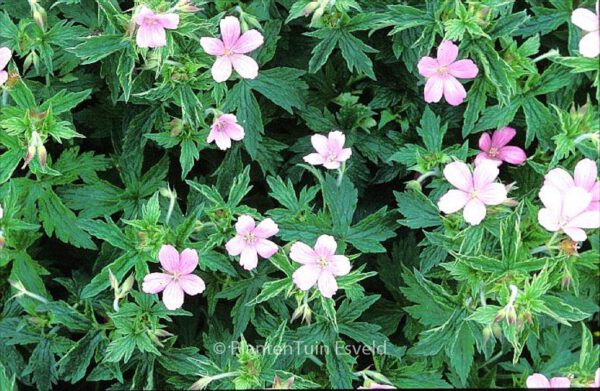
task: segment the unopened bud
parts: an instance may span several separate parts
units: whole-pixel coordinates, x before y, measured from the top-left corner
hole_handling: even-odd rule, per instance
[[[313,13],[317,8],[319,5],[320,4],[316,1],[311,1],[313,2],[308,3],[303,10],[303,15],[306,17]]]
[[[561,285],[562,289],[568,290],[572,282],[572,278],[570,274],[566,273],[562,278],[561,281]]]
[[[482,330],[483,344],[486,345],[493,333],[492,328],[489,324],[488,326],[484,327],[483,332]]]
[[[175,335],[163,329],[158,329],[157,331],[156,329],[155,335],[160,338],[165,338]]]
[[[33,18],[38,26],[44,31],[45,31],[45,24],[46,14],[43,8],[39,7],[35,7],[37,8],[33,11]]]
[[[110,269],[109,270],[109,279],[111,288],[115,291],[119,290],[118,289],[118,282],[116,278]]]
[[[47,159],[47,153],[46,149],[43,145],[39,145],[37,148],[38,160],[40,164],[41,167],[45,167]]]
[[[506,316],[506,312],[505,308],[501,308],[497,313],[494,319],[494,322],[499,322]]]
[[[578,247],[577,243],[570,239],[565,239],[567,240],[563,240],[560,244],[560,248],[561,252],[565,253],[565,255],[570,256],[579,254],[578,253]]]
[[[176,8],[181,12],[188,13],[194,13],[202,10],[202,8],[197,7],[188,0],[180,0],[177,4]]]
[[[501,339],[502,335],[502,329],[499,324],[495,323],[493,324],[492,325],[492,330],[493,334],[496,339]]]
[[[413,180],[406,182],[406,188],[414,190],[422,190],[422,187],[420,182],[416,180]]]
[[[131,275],[123,282],[123,284],[120,289],[119,295],[121,298],[125,297],[132,287],[134,282],[134,277],[135,276]]]
[[[4,247],[5,243],[5,239],[2,233],[0,231],[0,249],[2,249]]]
[[[276,375],[273,381],[272,389],[293,389],[294,377],[295,376],[292,376],[283,382],[280,377]]]
[[[26,155],[24,159],[24,163],[21,169],[25,169],[29,164],[32,158],[35,156],[36,152],[36,147],[32,145],[29,145],[27,149],[27,151]]]
[[[517,315],[514,306],[512,306],[508,309],[506,318],[508,324],[511,325],[515,323],[517,319]]]

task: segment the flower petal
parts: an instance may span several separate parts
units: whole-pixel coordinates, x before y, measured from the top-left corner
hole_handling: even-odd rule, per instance
[[[575,186],[574,180],[568,172],[561,168],[556,168],[551,170],[546,174],[545,179],[544,185],[551,185],[563,192],[565,192],[570,188]]]
[[[158,257],[163,269],[169,272],[174,273],[179,271],[180,265],[180,259],[179,252],[171,245],[163,245],[159,251]]]
[[[328,134],[328,150],[331,152],[336,154],[340,152],[343,148],[345,141],[346,138],[344,134],[340,131],[333,131]]]
[[[236,231],[239,235],[246,235],[252,232],[255,228],[255,222],[254,218],[248,215],[242,215],[240,216],[239,216],[235,225]]]
[[[145,24],[146,20],[146,18],[151,18],[155,16],[154,12],[146,6],[143,5],[138,8],[135,16],[135,20],[136,24],[141,26],[141,25]]]
[[[320,258],[311,247],[301,242],[296,242],[291,247],[289,255],[291,259],[299,263],[306,264],[316,263]]]
[[[575,187],[570,189],[566,192],[564,196],[563,207],[563,217],[569,220],[586,210],[590,203],[593,196],[587,191],[579,187]]]
[[[323,271],[320,275],[318,280],[318,284],[319,290],[323,296],[327,298],[331,298],[336,292],[338,288],[334,275],[330,272]]]
[[[523,164],[527,159],[527,157],[524,150],[518,147],[514,146],[506,146],[501,148],[500,148],[498,156],[501,160],[505,161],[508,163],[518,165]]]
[[[594,31],[589,33],[588,33],[580,40],[579,45],[579,51],[582,56],[589,58],[593,58],[597,57],[600,53],[600,31]]]
[[[251,29],[242,34],[235,44],[232,48],[233,53],[240,54],[248,53],[256,49],[262,45],[264,41],[263,35],[257,30]]]
[[[227,135],[229,138],[235,141],[239,141],[243,139],[245,135],[244,129],[238,124],[236,123],[232,123],[234,124],[230,124],[225,128],[223,130]]]
[[[486,132],[481,135],[481,136],[479,140],[479,148],[480,150],[488,153],[492,145],[490,134]]]
[[[317,240],[314,249],[315,253],[320,257],[326,257],[328,258],[335,254],[337,248],[337,244],[335,240],[332,236],[328,235],[321,235]]]
[[[425,56],[420,59],[417,65],[420,76],[421,75],[428,78],[438,73],[439,64],[437,60],[431,57]]]
[[[502,203],[506,200],[507,196],[507,192],[506,188],[503,184],[499,183],[492,183],[481,189],[478,193],[478,197],[484,204],[489,205],[498,205]]]
[[[10,49],[6,47],[2,47],[1,49],[0,47],[0,70],[4,70],[9,61],[10,61],[12,57],[12,53]]]
[[[467,79],[475,78],[478,73],[478,68],[472,60],[468,59],[463,59],[453,63],[448,66],[448,72],[453,76],[458,78]]]
[[[5,71],[0,71],[0,85],[2,85],[7,81],[8,77],[8,73]]]
[[[150,273],[144,277],[142,285],[142,290],[146,293],[154,294],[163,291],[166,287],[173,279],[172,275],[164,273]]]
[[[214,140],[220,150],[226,150],[230,148],[231,148],[231,140],[230,138],[225,132],[221,131],[216,131],[214,134]]]
[[[578,242],[582,242],[586,240],[587,239],[587,235],[583,229],[574,227],[565,227],[563,230],[565,234],[566,234],[574,241]]]
[[[233,16],[229,16],[224,18],[220,22],[220,30],[223,42],[225,47],[231,49],[236,43],[240,35],[241,29],[239,20]]]
[[[576,186],[581,187],[589,191],[592,190],[596,183],[597,177],[597,165],[593,160],[585,158],[578,162],[575,168],[574,173],[574,182]]]
[[[240,258],[240,265],[246,270],[252,270],[257,267],[258,257],[256,248],[248,246],[242,250]]]
[[[267,259],[274,255],[278,250],[278,246],[273,242],[269,240],[263,239],[261,239],[257,241],[255,246],[256,250],[261,257]]]
[[[557,232],[560,228],[560,223],[558,220],[558,216],[555,211],[548,208],[541,208],[538,213],[538,223],[547,230],[551,232]]]
[[[297,288],[304,291],[308,290],[316,284],[318,279],[321,272],[321,268],[316,264],[305,264],[299,268],[294,272],[292,277],[295,284]]]
[[[544,375],[540,374],[535,374],[530,376],[529,376],[526,381],[527,388],[549,388],[550,384],[548,380]]]
[[[563,200],[563,196],[561,192],[555,187],[551,185],[543,185],[538,195],[544,206],[556,212],[557,215],[560,215],[562,207]]]
[[[599,24],[598,17],[595,13],[590,10],[583,8],[579,8],[574,10],[571,16],[572,23],[581,29],[587,32],[591,32],[599,29]]]
[[[444,175],[447,180],[455,187],[468,193],[473,190],[473,178],[471,172],[469,168],[465,163],[457,161],[447,164],[444,169]]]
[[[303,159],[306,162],[312,165],[322,165],[325,161],[324,157],[321,154],[317,153],[311,153],[311,154],[304,156]]]
[[[187,248],[181,252],[180,257],[180,265],[179,272],[182,274],[189,274],[193,272],[196,268],[198,264],[199,260],[198,254],[196,250]]]
[[[329,148],[328,139],[326,136],[319,134],[315,134],[311,136],[311,143],[315,150],[320,154],[326,156],[329,152]]]
[[[509,127],[504,127],[493,132],[491,143],[493,147],[500,148],[506,145],[514,138],[516,134],[516,129]]]
[[[476,167],[484,163],[492,164],[498,167],[502,165],[503,161],[495,158],[491,158],[486,152],[480,152],[476,157],[474,162]]]
[[[279,231],[278,225],[269,217],[261,222],[257,225],[253,232],[255,236],[265,239],[270,237],[278,233]]]
[[[567,223],[566,227],[571,227],[591,229],[595,229],[600,227],[600,214],[596,211],[584,211],[572,219]]]
[[[347,275],[351,269],[351,265],[347,256],[341,255],[334,255],[329,258],[329,262],[328,269],[334,276],[340,276]]]
[[[440,66],[447,66],[454,62],[458,55],[458,47],[452,41],[445,40],[438,46],[437,53],[437,60]]]
[[[162,299],[164,304],[166,308],[170,310],[174,310],[179,308],[183,305],[184,299],[184,294],[183,290],[177,282],[173,281],[167,285],[163,293]]]
[[[440,75],[436,74],[428,79],[425,85],[424,92],[424,98],[427,103],[435,103],[440,101],[443,94],[444,88],[444,79]]]
[[[257,77],[259,68],[257,62],[252,58],[248,56],[241,54],[230,55],[231,64],[232,62],[233,67],[240,76],[245,79],[253,79]]]
[[[328,160],[324,160],[323,166],[328,169],[337,169],[341,167],[341,163],[337,160],[332,161]]]
[[[225,52],[223,43],[220,39],[208,37],[200,37],[200,43],[203,49],[207,54],[217,56],[222,56]]]
[[[473,177],[474,189],[477,191],[481,191],[485,188],[495,180],[499,174],[499,169],[495,164],[488,162],[483,162],[476,167],[473,173]]]
[[[163,28],[170,29],[175,29],[178,27],[179,21],[179,15],[174,13],[169,13],[165,14],[161,14],[156,16],[156,19],[160,24]]]
[[[189,274],[179,277],[179,285],[187,295],[193,296],[202,293],[205,289],[205,284],[203,280],[198,276],[194,274]]]
[[[466,91],[462,85],[455,77],[451,76],[446,76],[444,79],[444,89],[443,93],[446,100],[450,105],[454,106],[458,106],[463,102],[467,95]]]
[[[211,69],[211,73],[213,78],[216,82],[223,82],[229,79],[231,75],[232,71],[232,64],[228,56],[219,56],[216,60]]]
[[[225,247],[229,255],[234,256],[235,256],[239,255],[246,246],[246,242],[243,237],[244,236],[238,235],[237,235],[231,239],[226,243]]]
[[[464,207],[470,198],[468,194],[460,190],[452,189],[440,198],[437,205],[440,210],[441,211],[446,214],[451,214],[456,212]]]
[[[485,206],[483,202],[477,199],[471,199],[465,206],[463,212],[463,216],[466,222],[472,225],[478,225],[485,218],[486,214],[486,210]]]
[[[166,33],[164,29],[159,25],[148,25],[144,24],[139,27],[136,37],[136,42],[139,48],[157,48],[166,46]]]
[[[351,157],[352,153],[352,152],[351,148],[343,148],[337,155],[337,161],[342,162],[346,161],[347,160]]]

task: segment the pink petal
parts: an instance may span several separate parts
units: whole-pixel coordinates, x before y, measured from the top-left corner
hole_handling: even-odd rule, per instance
[[[328,235],[321,235],[317,240],[314,249],[315,253],[320,257],[328,258],[335,254],[337,248],[337,244],[335,240],[332,236]]]
[[[463,216],[466,222],[472,225],[478,225],[484,219],[486,214],[486,210],[485,206],[483,202],[477,199],[471,199],[465,206],[463,212]]]
[[[325,161],[324,157],[318,153],[311,153],[311,154],[304,156],[303,159],[306,162],[312,165],[322,165]]]
[[[315,252],[312,248],[305,244],[300,242],[296,242],[291,247],[289,255],[291,259],[302,264],[310,264],[314,263],[318,261],[320,257]]]
[[[444,169],[444,175],[447,180],[454,186],[460,190],[470,193],[473,189],[473,180],[471,172],[469,168],[465,163],[457,161],[447,164]]]
[[[481,189],[478,193],[478,197],[484,204],[489,205],[498,205],[502,203],[506,200],[507,196],[507,192],[506,188],[503,184],[497,183],[492,183]]]
[[[595,31],[586,34],[579,42],[579,51],[582,56],[589,58],[593,58],[597,57],[600,53],[600,31]]]
[[[566,377],[555,377],[551,378],[549,383],[551,388],[569,388],[571,384],[571,381]]]
[[[538,213],[538,223],[547,230],[552,232],[556,232],[560,229],[560,225],[557,214],[552,210],[548,208],[541,208]]]
[[[157,48],[166,46],[166,33],[164,29],[159,25],[150,25],[144,24],[139,27],[136,37],[136,42],[138,47],[143,48]]]
[[[264,36],[258,31],[253,29],[247,31],[240,37],[232,48],[232,52],[236,54],[242,54],[250,52],[256,49],[262,45],[264,41]]]
[[[179,308],[183,305],[184,299],[184,293],[182,289],[178,283],[173,281],[167,285],[163,293],[162,299],[164,304],[167,309],[172,310]]]
[[[253,232],[255,236],[265,239],[270,237],[278,233],[279,231],[278,225],[270,218],[267,218],[257,225]]]
[[[278,246],[273,242],[269,240],[263,239],[259,239],[261,240],[258,240],[255,246],[256,250],[261,257],[267,259],[274,255],[278,250]]]
[[[485,188],[495,180],[499,174],[499,170],[497,166],[488,162],[483,162],[476,167],[473,173],[473,177],[474,189],[477,191],[483,190]]]
[[[440,101],[443,94],[444,88],[444,80],[441,75],[435,74],[428,79],[425,85],[424,94],[424,98],[427,103],[435,103]]]
[[[334,255],[329,258],[328,270],[335,276],[340,276],[347,275],[351,269],[351,265],[348,258],[342,255]]]
[[[560,168],[556,168],[546,173],[544,185],[549,184],[553,186],[559,190],[563,192],[567,191],[570,188],[575,186],[574,180],[568,172]]]
[[[248,56],[240,54],[230,55],[231,64],[232,62],[233,67],[240,76],[245,79],[255,79],[258,75],[258,65],[254,59]]]
[[[494,166],[498,167],[503,164],[502,160],[501,160],[494,158],[489,157],[489,155],[485,152],[480,152],[476,157],[474,162],[476,167],[484,163],[496,165]]]
[[[593,12],[584,8],[579,8],[573,11],[571,18],[572,23],[581,29],[587,32],[597,31],[600,27],[599,25],[598,16]]]
[[[450,105],[454,106],[458,106],[463,102],[467,95],[466,91],[462,85],[457,79],[452,76],[446,76],[444,79],[444,89],[443,93],[446,100]]]
[[[311,143],[315,150],[320,154],[326,157],[329,153],[329,148],[328,139],[326,136],[319,134],[314,134],[311,138]]]
[[[169,272],[174,273],[179,271],[180,261],[180,256],[178,251],[171,245],[163,245],[159,251],[158,256],[163,269]]]
[[[597,167],[596,163],[592,160],[587,158],[578,162],[575,168],[574,173],[574,182],[576,186],[581,187],[589,191],[592,190],[596,183],[597,177]]]
[[[590,203],[593,196],[587,191],[579,187],[575,187],[570,189],[566,192],[564,196],[563,207],[563,217],[569,219],[573,218],[581,213],[586,210]]]
[[[555,187],[551,185],[543,185],[538,195],[544,206],[556,212],[557,216],[561,213],[563,201],[563,196],[561,192]]]
[[[337,161],[342,162],[346,161],[347,160],[351,157],[352,152],[351,148],[344,148],[338,153],[337,157]]]
[[[219,56],[216,60],[211,69],[211,73],[213,78],[216,82],[223,82],[229,79],[231,75],[232,71],[232,64],[228,56]]]
[[[249,246],[245,246],[241,253],[240,260],[240,265],[242,265],[245,270],[252,270],[257,267],[258,257],[256,248]]]
[[[179,272],[182,274],[189,274],[193,272],[196,268],[198,264],[199,260],[198,254],[196,250],[188,248],[182,251],[180,255],[180,263]]]
[[[246,246],[246,242],[242,235],[237,235],[231,239],[226,243],[225,247],[229,255],[234,256],[235,256],[239,255]]]
[[[167,14],[156,15],[158,16],[156,18],[163,28],[170,29],[175,29],[178,27],[179,21],[179,14],[169,13]]]
[[[514,138],[516,134],[516,129],[509,127],[504,127],[493,132],[491,143],[492,147],[500,148],[506,145]]]
[[[142,285],[142,290],[146,293],[154,294],[163,291],[170,282],[172,281],[173,277],[172,275],[164,273],[150,273],[144,277]]]
[[[226,150],[230,148],[231,148],[231,140],[227,135],[227,134],[221,131],[215,133],[215,142],[220,150]]]
[[[316,284],[318,279],[321,272],[321,268],[316,264],[305,264],[299,268],[294,272],[292,277],[295,284],[297,288],[304,291],[308,290]]]
[[[447,40],[442,42],[439,46],[437,50],[437,60],[440,66],[447,66],[451,64],[456,60],[458,53],[458,47],[452,42]]]
[[[443,213],[447,214],[451,214],[456,212],[464,207],[471,197],[465,192],[460,190],[453,189],[448,191],[445,195],[440,198],[438,202],[438,207]]]
[[[233,48],[235,44],[240,36],[240,22],[236,17],[232,16],[224,17],[220,22],[220,29],[223,42],[226,48]]]
[[[145,24],[146,20],[146,18],[152,18],[155,16],[154,12],[147,7],[143,5],[139,7],[135,16],[135,20],[136,24],[141,26],[141,25]]]
[[[247,215],[243,215],[239,216],[235,225],[236,231],[239,235],[244,235],[248,234],[254,230],[255,228],[255,221],[251,216]]]
[[[328,169],[338,169],[341,167],[341,163],[337,160],[332,161],[326,160],[325,160],[323,164],[324,167]]]
[[[582,242],[586,240],[587,236],[584,230],[583,229],[570,227],[565,227],[563,230],[565,234],[567,234],[573,241],[578,242]]]
[[[205,284],[203,280],[198,276],[194,274],[189,274],[179,277],[179,285],[187,295],[193,296],[202,293],[205,289]]]
[[[600,368],[598,368],[595,373],[595,380],[593,384],[594,387],[599,388],[600,388]],[[600,3],[600,2],[597,2],[596,5],[598,11],[598,6]]]
[[[221,56],[224,54],[224,46],[222,41],[216,38],[202,37],[200,39],[200,43],[203,49],[206,53],[210,55]]]
[[[12,54],[11,50],[6,47],[2,47],[1,49],[0,47],[0,70],[4,70],[6,66],[11,59],[12,58]]]
[[[527,157],[524,150],[518,147],[514,146],[506,146],[501,148],[500,148],[498,156],[501,160],[505,161],[511,164],[519,165],[523,163],[527,160]]]
[[[238,124],[236,122],[235,124],[231,124],[224,128],[223,130],[227,135],[230,138],[235,141],[239,141],[243,139],[245,135],[244,129]]]
[[[453,63],[448,66],[448,72],[453,76],[458,78],[467,79],[475,78],[478,73],[478,68],[472,60],[468,59],[463,59]]]
[[[417,65],[420,76],[421,75],[428,78],[438,73],[439,64],[437,60],[428,56],[426,56],[421,58]]]
[[[331,298],[336,292],[338,288],[337,282],[336,282],[335,278],[332,273],[324,271],[319,277],[318,282],[318,286],[320,291],[323,296],[327,298]]]
[[[600,214],[596,211],[584,211],[572,219],[567,223],[566,227],[593,229],[600,228]]]
[[[479,140],[479,147],[481,151],[488,152],[492,145],[491,137],[490,137],[489,133],[485,132],[481,136]]]
[[[342,132],[338,131],[334,131],[329,133],[328,138],[328,150],[331,152],[336,154],[340,152],[343,148],[345,141],[345,136]]]
[[[0,71],[0,85],[2,85],[7,81],[8,77],[8,73],[5,71]]]
[[[530,376],[529,376],[526,381],[527,388],[549,388],[550,384],[548,380],[544,375],[540,374],[535,374]]]

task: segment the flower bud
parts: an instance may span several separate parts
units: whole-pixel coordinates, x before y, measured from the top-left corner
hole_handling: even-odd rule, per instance
[[[130,275],[123,283],[122,287],[120,289],[119,295],[121,298],[125,297],[132,287],[134,282],[134,276]]]
[[[411,180],[411,181],[406,182],[406,188],[414,190],[417,190],[421,191],[422,189],[421,183],[419,181],[415,180]]]
[[[33,12],[33,18],[42,31],[45,31],[46,19],[46,14],[45,10],[41,7],[36,7],[36,8]]]
[[[493,324],[492,325],[492,330],[493,334],[496,339],[501,339],[502,335],[502,329],[499,324],[495,323]]]
[[[5,239],[2,232],[0,230],[0,249],[2,249],[4,247],[5,243]]]
[[[116,278],[110,269],[109,270],[109,279],[111,288],[115,291],[119,290],[118,289],[118,282]]]
[[[37,148],[38,161],[39,161],[41,167],[45,167],[47,159],[47,153],[46,149],[43,145],[39,145]]]
[[[36,154],[36,150],[35,146],[31,145],[29,145],[27,149],[27,151],[26,155],[24,159],[24,163],[21,169],[25,169],[29,164],[31,160],[35,155]]]
[[[194,13],[202,10],[202,8],[197,7],[188,0],[179,0],[179,1],[176,6],[177,10],[181,12],[188,13]]]
[[[488,342],[493,333],[492,328],[490,325],[488,325],[483,329],[482,333],[483,341],[484,346]]]
[[[506,316],[506,312],[505,308],[501,308],[497,313],[494,319],[494,322],[499,322]]]
[[[517,315],[514,306],[512,306],[508,309],[506,319],[508,324],[511,325],[515,323],[517,319]]]
[[[308,3],[303,10],[303,15],[306,17],[313,13],[317,8],[319,5],[320,4],[316,1],[311,1],[313,2]]]

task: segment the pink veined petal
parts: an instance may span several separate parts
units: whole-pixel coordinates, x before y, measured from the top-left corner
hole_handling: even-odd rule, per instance
[[[489,133],[485,132],[481,136],[479,140],[479,148],[481,151],[488,152],[492,145],[492,143],[491,138]]]
[[[563,195],[560,190],[555,187],[551,185],[543,185],[538,195],[544,206],[556,212],[557,215],[560,215],[562,209],[563,199]]]
[[[341,167],[341,163],[337,160],[332,161],[326,160],[325,160],[323,164],[324,167],[328,169],[337,169]]]
[[[328,269],[334,276],[340,276],[347,275],[351,269],[351,265],[348,258],[343,255],[334,255],[329,258],[329,262]]]
[[[220,29],[224,46],[229,49],[233,48],[237,41],[240,36],[241,29],[239,20],[233,16],[229,16],[224,18],[220,22]]]
[[[483,162],[475,168],[473,173],[473,177],[474,189],[478,191],[482,190],[490,184],[496,179],[499,174],[499,170],[497,166],[488,162]]]
[[[329,148],[328,139],[326,136],[319,134],[315,134],[311,136],[311,143],[315,150],[320,154],[326,157],[329,153]]]
[[[163,28],[168,29],[175,29],[178,27],[179,21],[179,14],[169,13],[167,14],[161,14],[156,16],[157,21],[160,23]]]
[[[553,186],[562,192],[566,192],[570,188],[575,186],[574,180],[568,172],[561,168],[556,168],[551,170],[546,174],[545,179],[544,185],[549,184]]]
[[[233,67],[240,76],[245,79],[253,79],[257,77],[259,68],[257,62],[252,58],[248,56],[241,54],[235,54],[230,56],[231,64],[232,62]]]
[[[469,168],[465,163],[457,161],[447,164],[444,169],[444,175],[448,182],[460,190],[470,193],[473,189],[473,178],[471,172]]]
[[[228,125],[237,124],[237,119],[236,115],[228,113],[229,114],[223,114],[218,117],[218,121],[224,123],[222,124]]]
[[[318,279],[321,272],[321,268],[316,264],[305,264],[296,270],[292,275],[293,281],[297,288],[304,291],[308,290],[316,284]]]
[[[582,242],[586,240],[587,239],[587,235],[583,229],[574,227],[567,227],[563,228],[564,233],[568,235],[572,240],[578,242]]]
[[[314,249],[315,253],[320,257],[328,258],[335,254],[337,247],[337,243],[333,237],[329,235],[321,235],[317,240]]]
[[[455,77],[451,76],[446,76],[444,79],[444,90],[443,92],[445,100],[452,106],[458,106],[463,102],[467,95],[465,88],[462,85]]]
[[[437,52],[437,60],[440,66],[447,66],[453,63],[456,59],[458,55],[458,47],[453,42],[446,40],[441,43],[438,47]]]
[[[558,216],[555,211],[548,208],[541,208],[538,213],[538,223],[547,230],[551,232],[557,232],[560,228],[560,223],[558,220]]]
[[[437,60],[431,57],[425,56],[420,59],[417,65],[420,76],[421,75],[428,78],[438,73],[439,64]]]
[[[452,189],[440,198],[437,205],[440,210],[441,211],[446,214],[451,214],[456,212],[463,208],[469,200],[470,196],[465,192],[460,190]]]
[[[12,58],[12,54],[11,50],[6,47],[2,47],[1,49],[0,47],[0,70],[4,70],[6,66],[11,59]]]
[[[309,246],[301,242],[297,242],[292,245],[289,255],[291,259],[299,263],[304,264],[309,264],[316,263],[320,258],[313,249]]]
[[[478,193],[478,197],[484,204],[489,205],[498,205],[505,201],[507,197],[507,192],[506,188],[503,184],[499,183],[492,183],[481,189]]]
[[[157,48],[166,46],[166,33],[163,27],[159,25],[148,25],[144,24],[139,27],[138,32],[136,38],[136,42],[140,48]]]
[[[216,60],[211,69],[211,73],[213,78],[216,82],[223,82],[229,79],[231,75],[232,71],[232,64],[228,56],[218,56]]]
[[[599,29],[600,28],[598,19],[598,15],[595,14],[590,10],[583,8],[579,8],[574,10],[571,16],[572,23],[581,29],[587,32],[591,32]]]
[[[273,242],[269,240],[263,239],[259,239],[256,243],[255,248],[259,255],[263,258],[267,259],[274,255],[278,250],[278,246]]]
[[[343,162],[347,160],[351,157],[352,153],[352,152],[351,148],[344,148],[339,152],[337,156],[337,160],[340,162]]]
[[[472,225],[478,225],[485,218],[486,214],[486,210],[485,206],[483,202],[477,199],[471,199],[465,206],[463,212],[463,216],[466,222]]]
[[[139,7],[135,16],[135,20],[136,24],[141,26],[141,25],[145,24],[145,19],[148,18],[152,18],[155,16],[154,12],[147,7],[143,5]]]
[[[231,239],[226,243],[225,247],[229,255],[234,256],[235,256],[239,255],[246,246],[246,242],[243,237],[244,236],[238,235],[237,235]]]
[[[590,203],[593,196],[587,191],[579,187],[575,187],[570,189],[566,192],[564,196],[563,209],[563,217],[569,220],[574,217],[586,210]]]
[[[427,103],[436,103],[440,101],[444,91],[444,80],[441,75],[435,74],[428,79],[425,85],[424,92],[424,98]]]
[[[215,131],[214,138],[215,142],[220,150],[226,150],[230,148],[231,146],[231,140],[229,137],[225,132],[221,131],[217,131],[216,133]]]
[[[162,299],[164,304],[166,308],[170,310],[174,310],[179,308],[183,305],[184,299],[184,294],[183,290],[177,282],[173,281],[168,284],[163,292],[163,296]]]
[[[585,34],[579,43],[579,51],[582,56],[589,58],[593,58],[597,57],[600,53],[600,31],[595,31]]]
[[[278,233],[279,231],[278,225],[269,217],[261,222],[257,225],[253,232],[255,236],[265,239],[270,237]]]
[[[481,152],[476,156],[475,161],[475,165],[476,167],[484,163],[488,164],[492,164],[498,167],[502,165],[503,161],[495,158],[491,158],[486,152]]]
[[[527,159],[527,157],[524,150],[518,147],[514,146],[506,146],[501,148],[500,148],[498,156],[501,160],[505,161],[508,163],[518,165],[523,164]]]
[[[342,132],[338,131],[334,131],[329,133],[328,138],[328,150],[333,153],[338,154],[343,148],[345,141],[345,136]]]
[[[504,147],[506,145],[514,138],[516,134],[516,129],[509,127],[504,127],[495,131],[492,136],[492,146],[498,148]]]
[[[318,279],[318,286],[319,290],[323,296],[327,298],[331,298],[336,292],[338,288],[338,286],[334,276],[331,272],[323,271],[320,275]]]
[[[242,250],[240,258],[240,265],[246,270],[252,270],[257,267],[258,259],[257,250],[253,247],[247,246]]]
[[[550,384],[548,380],[544,375],[540,374],[534,374],[530,376],[529,376],[526,381],[527,388],[549,388]]]
[[[311,154],[304,156],[303,159],[306,162],[312,165],[321,165],[325,162],[325,158],[321,155],[318,153],[311,153]]]
[[[5,71],[0,71],[0,85],[2,85],[7,81],[8,77],[8,73]]]
[[[216,38],[205,37],[200,38],[200,43],[203,49],[207,54],[216,56],[220,56],[224,55],[225,50],[222,41]]]
[[[596,211],[585,211],[570,220],[566,225],[566,227],[582,228],[589,229],[595,229],[600,227],[600,214]]]
[[[174,273],[179,271],[180,261],[180,256],[178,251],[171,245],[163,245],[159,251],[158,257],[163,269],[169,272]]]
[[[189,274],[193,272],[196,268],[198,264],[199,260],[198,254],[196,250],[188,248],[182,251],[180,255],[180,263],[179,272],[182,274]]]
[[[239,216],[235,225],[236,231],[237,233],[241,235],[245,235],[253,231],[256,227],[254,218],[248,215],[242,215],[240,216]]]
[[[244,54],[252,51],[256,49],[262,45],[264,41],[264,36],[258,31],[253,29],[245,32],[237,41],[232,48],[232,52],[236,54]]]
[[[472,60],[468,59],[463,59],[453,63],[448,66],[448,72],[453,76],[457,78],[466,79],[471,79],[476,77],[478,73],[478,68]]]
[[[239,124],[235,123],[234,124],[230,124],[222,130],[228,135],[229,139],[230,138],[235,141],[239,141],[243,139],[245,135],[244,129],[239,125]]]
[[[592,190],[596,183],[597,177],[597,168],[596,164],[593,160],[585,158],[578,162],[575,168],[574,173],[574,181],[577,187],[581,187],[589,191]]]
[[[187,295],[193,296],[202,293],[205,289],[205,284],[203,280],[198,276],[194,274],[187,274],[179,278],[179,285]]]
[[[136,34],[136,43],[138,47],[143,48],[147,48],[151,46],[153,42],[152,32],[153,28],[146,25],[141,25],[138,29],[137,33]]]
[[[144,277],[142,285],[142,290],[146,293],[154,294],[163,291],[166,287],[173,279],[172,275],[164,273],[150,273]]]
[[[598,368],[595,373],[595,380],[593,384],[592,385],[597,388],[600,388],[600,368]],[[598,4],[600,4],[600,2],[597,2],[596,5],[597,13],[598,11]]]

